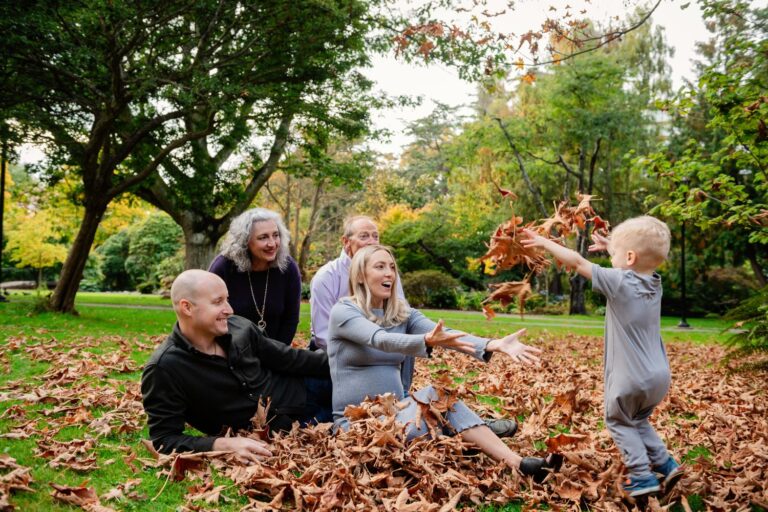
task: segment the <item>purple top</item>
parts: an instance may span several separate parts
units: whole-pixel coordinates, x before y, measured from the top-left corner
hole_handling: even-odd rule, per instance
[[[342,249],[340,256],[322,266],[311,280],[310,288],[311,327],[316,347],[327,350],[328,334],[331,309],[341,298],[349,296],[349,270],[351,263],[351,259],[346,252]],[[397,296],[405,299],[400,277],[398,275],[397,284]]]
[[[211,264],[208,270],[222,278],[227,286],[230,302],[235,314],[246,318],[257,324],[260,319],[254,304],[254,297],[259,308],[265,307],[264,320],[266,324],[266,336],[290,346],[296,331],[299,320],[301,293],[301,277],[296,261],[289,256],[289,264],[284,273],[275,266],[266,271],[250,271],[253,292],[252,296],[247,272],[239,272],[233,262],[219,254]],[[264,301],[265,283],[267,287],[266,304]]]

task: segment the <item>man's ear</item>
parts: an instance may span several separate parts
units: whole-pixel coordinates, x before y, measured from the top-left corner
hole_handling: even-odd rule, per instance
[[[193,303],[186,299],[180,299],[178,309],[180,314],[187,316],[192,316],[192,309]]]

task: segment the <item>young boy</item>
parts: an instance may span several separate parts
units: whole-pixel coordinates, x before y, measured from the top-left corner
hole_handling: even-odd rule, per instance
[[[667,394],[670,384],[670,369],[660,332],[661,278],[654,270],[666,259],[670,246],[670,232],[666,224],[651,216],[642,216],[622,222],[613,230],[610,240],[594,233],[590,251],[608,250],[613,268],[603,268],[588,261],[578,253],[528,230],[524,231],[527,239],[521,241],[522,245],[544,249],[565,265],[592,281],[593,289],[607,296],[604,366],[605,390],[604,397],[606,425],[621,454],[630,475],[623,489],[632,498],[659,492],[662,488],[655,472],[663,477],[664,493],[669,492],[682,475],[681,468],[668,452],[664,443],[649,423],[649,416]]]

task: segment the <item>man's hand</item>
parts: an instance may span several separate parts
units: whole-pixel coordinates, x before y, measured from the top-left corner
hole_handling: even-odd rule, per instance
[[[220,437],[215,440],[213,446],[213,451],[229,451],[235,454],[237,460],[249,465],[273,454],[268,448],[268,444],[262,441],[244,437],[237,436],[235,437]]]
[[[461,341],[458,339],[466,334],[462,332],[448,333],[443,331],[444,321],[441,319],[430,333],[425,334],[425,342],[428,347],[440,346],[446,348],[450,348],[467,353],[474,353],[474,347],[472,343],[465,341]]]
[[[486,351],[491,352],[501,352],[506,354],[514,361],[526,365],[538,364],[540,361],[539,355],[542,351],[540,348],[527,345],[519,341],[519,337],[525,333],[527,329],[523,329],[500,339],[491,340],[486,347]]]
[[[608,238],[596,233],[592,233],[592,239],[594,243],[589,246],[588,249],[589,252],[594,252],[607,251],[608,249],[609,240]]]

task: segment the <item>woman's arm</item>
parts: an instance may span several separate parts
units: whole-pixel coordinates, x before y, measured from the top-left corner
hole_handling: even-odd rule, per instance
[[[366,345],[385,352],[427,357],[427,347],[423,334],[410,334],[389,332],[377,324],[366,318],[359,308],[350,302],[343,300],[333,306],[331,312],[329,330],[329,340],[340,339],[362,345]]]

